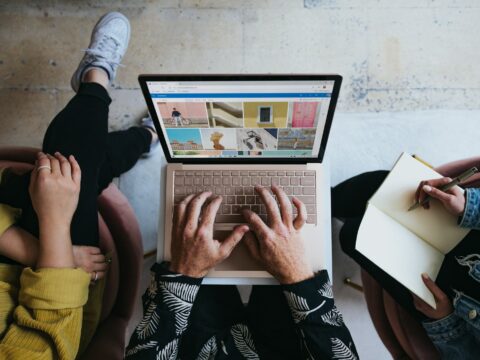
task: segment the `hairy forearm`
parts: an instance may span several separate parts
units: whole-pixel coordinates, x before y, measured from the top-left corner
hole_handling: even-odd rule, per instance
[[[38,248],[38,239],[26,231],[16,226],[10,226],[0,237],[0,254],[26,266],[35,266],[37,259],[39,249]]]
[[[36,268],[74,268],[74,262],[73,253],[70,233],[70,224],[58,224],[51,222],[40,222],[39,248]]]

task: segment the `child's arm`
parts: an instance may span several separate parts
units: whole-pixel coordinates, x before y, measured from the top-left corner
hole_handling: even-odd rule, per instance
[[[0,254],[5,256],[26,266],[32,267],[35,266],[38,254],[38,240],[28,232],[16,226],[10,226],[4,233],[0,235]]]
[[[465,209],[460,220],[460,226],[468,228],[476,229],[480,229],[480,188],[468,188],[465,192],[465,198],[466,200]]]

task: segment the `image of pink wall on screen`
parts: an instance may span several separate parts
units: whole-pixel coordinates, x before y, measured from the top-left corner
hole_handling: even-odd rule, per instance
[[[170,128],[180,127],[185,128],[194,128],[209,127],[208,122],[208,117],[206,103],[202,102],[162,102],[158,101],[157,106],[165,127]]]
[[[317,126],[320,108],[320,102],[295,102],[290,106],[289,127],[298,128],[312,128]]]

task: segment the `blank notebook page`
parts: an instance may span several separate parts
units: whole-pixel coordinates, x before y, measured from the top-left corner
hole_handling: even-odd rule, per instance
[[[437,199],[430,200],[430,209],[426,210],[421,207],[411,211],[406,211],[415,202],[414,195],[418,186],[421,181],[443,177],[407,153],[403,153],[388,176],[375,195],[370,199],[369,203],[374,205],[410,230],[444,254],[453,249],[467,234],[470,230],[461,228],[457,225],[457,217],[449,213]]]

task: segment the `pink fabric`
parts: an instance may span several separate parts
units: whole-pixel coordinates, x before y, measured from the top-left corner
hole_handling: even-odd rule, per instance
[[[364,294],[369,312],[375,328],[381,340],[394,359],[398,359],[404,357],[406,354],[401,345],[397,340],[389,322],[385,310],[383,302],[383,290],[376,280],[369,275],[366,271],[362,270],[361,273],[362,282],[365,290]]]

